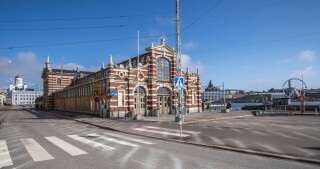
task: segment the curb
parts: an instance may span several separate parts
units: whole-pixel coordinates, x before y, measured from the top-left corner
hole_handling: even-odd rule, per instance
[[[102,126],[80,120],[74,119],[70,117],[50,112],[46,112],[46,113],[60,117],[66,118],[72,120],[82,123],[94,126],[102,129],[106,129],[114,131],[122,132],[123,133],[132,134],[145,137],[161,140],[174,142],[177,143],[181,143],[193,145],[197,146],[214,148],[222,150],[226,150],[236,152],[262,156],[267,157],[280,159],[306,163],[320,165],[320,160],[300,157],[288,155],[283,155],[274,153],[258,151],[242,149],[216,145],[212,145],[196,143],[188,142],[186,141],[159,137],[148,135],[144,135],[140,133],[131,132],[123,130],[113,128],[104,126]]]

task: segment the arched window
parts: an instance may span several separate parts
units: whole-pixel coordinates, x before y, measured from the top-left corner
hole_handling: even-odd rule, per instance
[[[170,64],[168,60],[165,58],[161,57],[157,59],[156,71],[157,75],[157,80],[160,81],[170,81]]]
[[[162,87],[158,89],[157,94],[162,95],[166,95],[170,94],[170,92],[167,88],[163,87]]]
[[[137,88],[136,87],[135,94],[137,93],[144,94],[146,93],[144,88],[140,86]]]

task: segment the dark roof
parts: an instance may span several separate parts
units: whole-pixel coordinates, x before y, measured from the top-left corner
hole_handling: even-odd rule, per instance
[[[69,70],[63,69],[63,73],[76,73],[74,74],[78,73],[77,70]],[[55,73],[60,73],[61,71],[61,69],[52,69],[52,72]],[[81,71],[79,71],[79,73],[87,74],[91,74],[95,72]]]

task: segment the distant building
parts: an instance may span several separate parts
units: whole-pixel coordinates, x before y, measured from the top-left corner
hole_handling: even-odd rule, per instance
[[[15,78],[15,84],[10,84],[8,91],[7,104],[16,105],[30,105],[35,104],[35,99],[43,94],[43,92],[41,91],[37,91],[33,89],[28,89],[26,84],[22,85],[23,83],[23,78],[18,75]]]
[[[4,89],[0,87],[0,107],[3,107],[5,105],[6,101],[6,90],[4,90]]]
[[[224,94],[226,99],[230,99],[240,96],[238,95],[243,95],[245,93],[244,90],[226,89],[224,91],[213,85],[211,79],[210,81],[207,88],[205,88],[205,91],[201,93],[202,101],[222,101],[223,97],[224,99]]]
[[[305,95],[307,100],[312,101],[320,101],[320,89],[308,89],[307,88],[306,93]]]
[[[23,78],[20,77],[20,75],[17,75],[15,78],[15,82],[14,84],[10,84],[9,89],[9,91],[16,90],[25,90],[27,89],[27,85],[25,84],[23,84]]]
[[[241,97],[237,98],[232,101],[237,102],[248,102],[261,103],[265,102],[270,103],[272,103],[272,101],[277,99],[286,98],[286,95],[282,92],[265,92],[252,91],[248,92],[244,95]]]

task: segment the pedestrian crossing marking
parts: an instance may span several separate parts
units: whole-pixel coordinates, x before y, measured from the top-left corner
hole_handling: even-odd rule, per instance
[[[123,140],[127,140],[145,144],[157,144],[152,142],[141,139],[113,133],[105,133],[100,135],[95,133],[90,133],[92,134],[87,134],[83,137],[78,135],[66,135],[75,140],[90,146],[103,150],[112,150],[116,148],[85,138],[85,136],[89,136],[108,141],[128,146],[135,147],[140,146],[137,144],[131,143],[127,141],[121,141]],[[37,162],[56,159],[48,152],[36,141],[32,138],[19,139],[20,140],[28,153],[30,155],[34,162]],[[50,136],[46,137],[43,137],[51,143],[65,151],[67,153],[73,156],[88,154],[87,152],[59,138],[55,136]],[[13,163],[9,150],[7,146],[6,140],[0,140],[0,168],[9,166],[13,165]],[[104,136],[108,134],[110,136]]]
[[[46,139],[52,143],[66,152],[73,156],[85,154],[86,154],[88,153],[84,151],[64,141],[57,137],[53,136],[49,137],[45,137]]]
[[[96,147],[102,150],[103,151],[108,150],[112,150],[116,148],[113,148],[113,147],[102,144],[95,141],[84,138],[77,135],[69,135],[67,136],[83,143],[91,146]]]
[[[111,136],[120,138],[128,140],[137,142],[145,144],[157,144],[152,142],[141,140],[143,139],[140,139],[129,137],[126,136],[113,133],[105,133],[103,134],[110,135]]]
[[[97,133],[92,133],[87,135],[92,136],[97,136],[98,138],[112,142],[114,142],[119,144],[135,147],[140,145],[138,145],[127,142],[111,138],[110,138],[96,134]]]
[[[7,145],[5,140],[0,140],[0,168],[7,166],[9,166],[13,165],[12,161]]]
[[[54,157],[49,154],[42,146],[33,139],[31,138],[27,138],[29,139],[20,139],[20,141],[21,141],[28,152],[29,154],[35,162],[49,160],[54,159]]]
[[[135,130],[147,132],[159,134],[169,135],[174,136],[179,136],[180,138],[180,133],[174,133],[163,131],[150,130],[142,128],[132,128]],[[187,137],[190,135],[182,134],[181,137]]]
[[[165,128],[150,126],[144,126],[144,128],[155,129],[157,129],[167,131],[171,131],[179,133],[181,131],[179,130],[167,128]],[[199,134],[202,132],[197,132],[193,131],[183,130],[183,133],[195,134]]]

